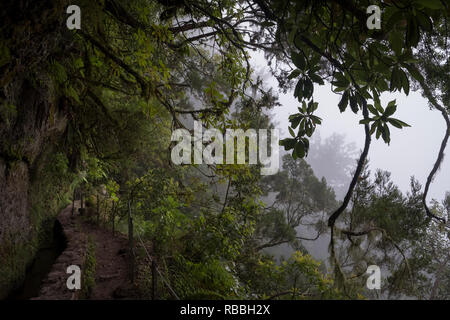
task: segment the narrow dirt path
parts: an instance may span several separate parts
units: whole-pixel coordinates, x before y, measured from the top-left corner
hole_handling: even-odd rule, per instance
[[[120,235],[113,236],[111,231],[99,227],[94,225],[85,223],[83,226],[86,233],[92,239],[95,244],[96,266],[96,270],[95,285],[91,294],[90,299],[98,300],[102,300],[126,298],[131,298],[132,294],[132,286],[129,280],[129,274],[127,260],[127,240],[124,236]]]
[[[118,234],[113,235],[111,231],[101,227],[91,222],[86,221],[86,218],[78,214],[79,201],[77,201],[75,207],[75,213],[73,216],[71,204],[67,207],[59,214],[57,218],[60,222],[67,240],[67,247],[57,259],[51,270],[43,281],[41,287],[39,296],[32,299],[56,300],[77,299],[79,291],[72,291],[67,289],[66,282],[69,276],[66,272],[68,266],[73,264],[82,266],[84,263],[88,239],[91,239],[95,246],[95,258],[96,262],[95,279],[95,284],[90,295],[89,299],[94,300],[125,299],[135,298],[135,291],[133,286],[129,280],[129,275],[127,259],[127,239],[124,235]]]

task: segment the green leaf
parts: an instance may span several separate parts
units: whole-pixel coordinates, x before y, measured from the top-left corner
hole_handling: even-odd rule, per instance
[[[288,77],[289,81],[290,80],[297,77],[301,74],[301,71],[299,69],[295,69],[295,71],[294,69]]]
[[[290,127],[288,127],[289,132],[291,135],[291,136],[295,138],[295,134],[292,128]]]
[[[297,116],[292,118],[290,117],[289,121],[291,122],[291,126],[294,130],[297,127],[303,117],[304,116]]]
[[[317,124],[321,124],[322,123],[322,119],[319,117],[312,115],[310,117],[313,122],[313,123],[317,125]]]
[[[333,90],[333,91],[337,93],[343,91],[347,90],[347,87],[338,87]]]
[[[375,130],[377,127],[377,121],[376,121],[371,125],[370,132],[369,132],[371,136],[375,131]]]
[[[77,58],[73,60],[73,64],[75,68],[82,68],[84,65],[84,63],[82,59],[81,58]]]
[[[359,107],[357,101],[357,97],[354,95],[350,95],[349,99],[350,101],[350,106],[352,110],[355,114],[359,111]]]
[[[407,77],[406,73],[401,70],[401,86],[402,86],[405,93],[407,95],[409,94],[410,88],[408,77]]]
[[[384,112],[384,110],[379,101],[375,101],[375,103],[374,101],[375,107],[380,114],[383,114]]]
[[[383,115],[383,116],[387,118],[388,117],[394,114],[397,108],[397,106],[395,104],[395,100],[394,100],[390,102],[389,102],[388,106],[387,106]]]
[[[332,81],[332,84],[337,87],[343,87],[347,88],[350,83],[349,82],[342,73],[337,72],[335,73],[334,74],[334,81]]]
[[[402,37],[400,33],[398,32],[391,32],[389,36],[389,42],[391,46],[391,47],[397,56],[398,56],[401,54],[402,48]]]
[[[318,103],[316,102],[310,101],[308,104],[307,112],[308,114],[312,114],[318,107]]]
[[[294,64],[297,68],[301,70],[305,70],[306,66],[306,62],[305,59],[302,54],[296,53],[298,52],[293,52],[291,57]]]
[[[401,129],[402,129],[402,125],[396,121],[395,122],[395,118],[394,120],[389,118],[389,119],[386,120],[395,127]]]
[[[303,99],[304,83],[303,79],[300,79],[297,83],[297,84],[294,91],[294,97],[296,97],[300,102]]]
[[[384,128],[382,125],[383,124],[379,121],[377,121],[377,128],[376,135],[376,139],[379,139],[382,134],[383,134]]]
[[[324,85],[324,83],[323,79],[319,76],[315,74],[309,74],[309,76],[314,83],[318,83],[320,85]]]
[[[311,121],[308,121],[307,125],[305,127],[305,132],[308,137],[311,137],[315,129],[311,123]]]
[[[307,99],[311,98],[313,93],[314,87],[313,83],[309,78],[305,78],[304,83],[304,97]]]
[[[302,116],[302,114],[300,113],[294,113],[296,114],[291,114],[288,119],[290,120],[288,121],[293,121],[291,120],[300,116]],[[301,110],[298,106],[298,109],[301,113]]]
[[[385,142],[385,143],[390,144],[391,139],[390,138],[390,131],[387,125],[385,124],[384,123],[382,133],[382,137]]]
[[[394,91],[399,88],[401,87],[401,78],[400,69],[396,67],[395,66],[392,70],[390,82],[390,91]]]
[[[426,32],[431,32],[433,28],[433,24],[429,16],[417,9],[416,14],[419,24],[423,30],[428,31]]]
[[[338,105],[339,108],[341,113],[345,111],[347,107],[349,98],[349,92],[347,89],[343,94],[341,99]]]
[[[304,134],[306,121],[304,117],[300,123],[299,132],[302,134]]]
[[[305,114],[306,114],[308,109],[307,106],[306,102],[304,100],[302,103],[302,107],[301,111]]]
[[[410,125],[398,119],[394,118],[388,118],[387,121],[398,128],[407,127],[411,127]]]
[[[286,138],[279,141],[279,145],[284,146],[284,150],[289,150],[293,149],[296,143],[296,139],[290,138]]]
[[[81,103],[79,96],[75,89],[71,86],[67,86],[64,90],[65,94],[69,97],[73,98],[77,103]]]
[[[407,69],[413,78],[414,77],[417,81],[422,82],[424,81],[424,79],[420,72],[414,65],[404,64],[403,64]]]
[[[417,21],[415,16],[411,15],[410,15],[408,19],[408,22],[406,36],[406,45],[409,46],[416,47],[419,41],[420,37],[420,32]]]
[[[396,99],[389,101],[387,106],[396,106]]]
[[[300,139],[303,141],[305,148],[305,156],[307,156],[309,151],[309,140],[305,138]]]
[[[300,140],[297,144],[296,142],[293,153],[294,154],[299,158],[304,158],[306,153],[305,150],[305,146],[302,140]]]
[[[64,83],[68,78],[65,68],[58,62],[54,60],[54,61],[51,62],[52,74],[55,80],[59,83]]]
[[[375,107],[371,104],[367,104],[367,107],[370,112],[375,115],[378,116],[380,115]]]

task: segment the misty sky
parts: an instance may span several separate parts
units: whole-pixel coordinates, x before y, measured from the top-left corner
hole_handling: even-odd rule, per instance
[[[391,142],[389,146],[381,139],[377,140],[373,137],[369,155],[371,172],[374,172],[377,167],[391,172],[393,181],[404,192],[409,191],[410,178],[413,174],[424,187],[428,175],[433,166],[446,129],[445,122],[440,112],[436,110],[430,110],[426,101],[419,92],[410,92],[409,96],[397,92],[382,96],[382,105],[385,106],[391,100],[396,99],[398,108],[395,117],[411,125],[401,130],[391,126]],[[348,107],[346,112],[341,114],[337,106],[340,96],[331,92],[330,83],[322,86],[315,85],[314,94],[314,100],[320,103],[316,114],[324,120],[316,132],[324,139],[335,133],[345,134],[347,142],[354,142],[360,150],[364,147],[364,126],[358,123],[362,117],[361,112],[356,116]],[[281,139],[289,136],[287,129],[289,124],[288,115],[298,112],[297,108],[300,104],[290,91],[286,94],[278,93],[282,107],[277,107],[273,112],[273,119],[280,131]],[[435,198],[439,200],[443,199],[446,191],[450,191],[450,159],[446,156],[430,188],[428,199]],[[262,54],[253,52],[252,60],[258,73],[264,73],[267,86],[277,87],[277,80],[269,74],[269,70]]]

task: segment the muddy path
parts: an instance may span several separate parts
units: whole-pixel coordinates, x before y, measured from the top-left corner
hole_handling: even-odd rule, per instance
[[[128,241],[124,236],[120,235],[112,236],[112,232],[96,226],[88,224],[83,225],[85,231],[95,244],[96,264],[96,270],[95,285],[89,299],[102,300],[127,298],[132,296],[132,286],[129,280],[129,275],[127,257],[128,249],[127,251]]]
[[[59,256],[42,282],[38,296],[31,299],[44,300],[60,300],[89,299],[102,300],[135,298],[135,290],[129,279],[127,256],[127,240],[125,236],[117,234],[113,236],[111,231],[98,226],[78,214],[79,201],[76,203],[73,215],[71,204],[58,215],[57,219],[61,226],[66,240],[66,248]],[[82,276],[83,278],[83,267],[86,262],[88,243],[93,243],[95,255],[95,283],[89,295],[85,296],[82,290],[69,290],[66,283],[69,275],[66,271],[70,265],[80,266]]]

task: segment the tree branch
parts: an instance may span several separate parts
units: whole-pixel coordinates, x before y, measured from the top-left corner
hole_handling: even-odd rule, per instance
[[[367,158],[370,146],[371,140],[370,129],[368,124],[365,124],[365,142],[364,149],[358,161],[357,167],[343,202],[341,206],[329,217],[328,222],[328,226],[332,228],[334,227],[336,219],[339,217],[346,208],[351,198],[351,196],[363,169]],[[369,115],[367,107],[367,103],[364,99],[363,106],[363,111],[364,119],[368,119]]]
[[[429,217],[444,223],[445,225],[446,221],[445,218],[439,217],[433,214],[428,207],[426,200],[427,195],[432,181],[444,158],[444,152],[448,141],[450,136],[450,121],[447,110],[438,103],[432,92],[424,80],[418,80],[423,90],[424,96],[426,97],[433,107],[440,111],[446,123],[447,129],[443,138],[437,158],[432,169],[427,178],[427,179],[422,199],[423,204],[426,212]],[[410,66],[410,68],[415,68],[414,66]]]

